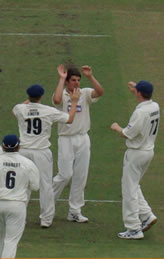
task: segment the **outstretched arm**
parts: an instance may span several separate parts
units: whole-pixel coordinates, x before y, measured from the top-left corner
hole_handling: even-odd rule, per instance
[[[65,81],[65,80],[67,76],[67,71],[65,69],[64,65],[62,64],[58,66],[57,69],[58,73],[60,78],[59,79],[58,84],[53,96],[53,100],[54,104],[60,104],[62,101],[62,97]]]
[[[84,65],[86,66],[82,66],[81,70],[83,74],[84,75],[88,78],[92,85],[94,89],[92,92],[92,98],[95,98],[103,95],[104,91],[103,87],[101,85],[93,75],[92,70],[93,69],[89,66],[88,66]]]

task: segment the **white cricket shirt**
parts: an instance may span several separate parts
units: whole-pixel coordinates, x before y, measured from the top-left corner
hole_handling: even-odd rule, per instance
[[[59,122],[58,125],[58,135],[68,135],[85,134],[89,131],[90,127],[90,114],[89,107],[90,109],[90,104],[94,103],[99,99],[97,98],[93,98],[92,99],[91,94],[93,90],[92,88],[81,88],[80,91],[81,95],[76,107],[76,114],[72,124],[63,124]],[[55,105],[53,101],[53,103],[58,109],[62,111],[67,112],[71,109],[71,99],[69,93],[68,93],[65,88],[63,91],[63,96],[62,103],[59,105]]]
[[[69,114],[67,113],[62,112],[53,107],[52,107],[38,103],[30,103],[28,104],[18,104],[13,108],[13,112],[16,117],[17,117],[20,136],[20,144],[21,148],[40,149],[48,148],[51,144],[50,145],[49,139],[51,135],[51,128],[53,123],[56,122],[60,121],[61,123],[65,123],[67,122],[69,118]]]
[[[2,154],[0,154],[0,200],[8,200],[23,201],[27,201],[27,191],[28,189],[37,191],[39,188],[40,177],[39,176],[39,171],[38,169],[32,161],[19,154],[19,152],[5,152]]]
[[[123,133],[128,139],[126,140],[126,144],[128,148],[131,148],[143,150],[152,150],[154,147],[154,143],[157,135],[160,117],[160,112],[159,105],[151,100],[147,101],[144,101],[137,105],[135,111],[134,111],[126,128],[123,129]]]
[[[4,153],[3,152],[2,146],[0,146],[0,154]]]

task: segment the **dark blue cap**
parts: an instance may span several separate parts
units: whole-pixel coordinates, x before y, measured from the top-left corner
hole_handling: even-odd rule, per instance
[[[14,148],[19,145],[20,141],[18,137],[15,135],[12,134],[5,136],[2,142],[3,145],[8,148]]]
[[[143,80],[139,81],[136,85],[136,88],[138,92],[149,93],[147,94],[152,94],[153,90],[153,86],[150,82]]]
[[[35,84],[37,85],[33,85],[28,88],[26,92],[27,92],[27,94],[31,97],[35,97],[33,98],[37,97],[41,97],[44,93],[44,90],[42,86]]]

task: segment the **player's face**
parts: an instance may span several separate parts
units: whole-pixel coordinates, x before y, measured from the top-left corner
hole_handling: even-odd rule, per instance
[[[71,76],[71,78],[67,81],[66,81],[65,85],[66,83],[66,87],[68,91],[73,92],[74,88],[77,88],[75,89],[79,88],[80,84],[80,77],[78,76]]]

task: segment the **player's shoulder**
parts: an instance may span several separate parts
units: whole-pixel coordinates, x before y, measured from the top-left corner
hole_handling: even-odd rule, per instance
[[[144,110],[148,112],[154,110],[159,110],[159,104],[158,103],[151,100],[149,100],[149,102],[148,100],[146,104],[148,105],[143,106],[142,108],[143,112]]]
[[[160,112],[160,111],[158,103],[151,100],[150,100],[146,102],[141,104],[142,105],[139,105],[138,109],[136,109],[135,113],[136,117],[145,119],[150,117],[150,114],[154,114],[152,113],[159,114]]]
[[[79,90],[83,93],[93,91],[93,88],[85,87],[86,88],[82,88]]]
[[[40,103],[35,103],[37,104],[31,104],[33,105],[29,104],[26,108],[31,110],[32,109],[36,109],[42,114],[46,113],[47,114],[52,111],[53,111],[54,107]]]
[[[93,90],[93,88],[89,88],[85,87],[87,88],[81,88],[80,91],[82,96],[90,97]]]
[[[34,163],[28,158],[24,156],[18,152],[17,151],[16,156],[17,160],[21,162],[19,163],[24,163],[24,165],[26,164],[29,165]]]
[[[60,111],[56,108],[52,106],[46,105],[42,105],[41,108],[42,106],[42,110],[46,115],[50,115],[58,112]]]
[[[26,104],[22,103],[18,104],[17,104],[12,108],[15,109],[23,109],[21,108],[25,107]]]
[[[29,171],[31,171],[31,169],[37,171],[38,169],[34,163],[33,161],[32,161],[28,158],[24,156],[19,153],[18,156],[19,154],[19,160],[21,164],[21,165]]]
[[[0,146],[0,155],[4,153],[1,145]]]
[[[13,162],[17,163],[21,163],[22,165],[22,163],[26,164],[27,163],[28,165],[28,161],[30,161],[29,159],[22,155],[18,152],[14,152],[10,153],[6,152],[2,152],[0,155],[0,160],[3,161],[7,161],[8,159]]]
[[[19,103],[14,106],[14,107],[25,106],[27,104],[23,103]]]
[[[27,108],[27,105],[29,104],[22,103],[20,104],[15,105],[13,109],[13,113],[16,115],[24,114]]]
[[[152,101],[152,104],[159,109],[160,107],[158,103],[154,101]]]

